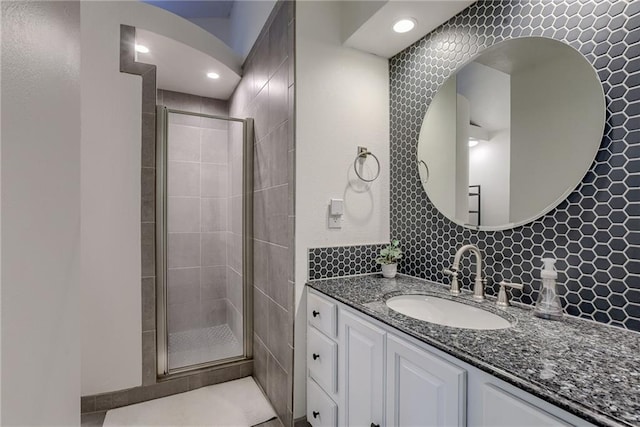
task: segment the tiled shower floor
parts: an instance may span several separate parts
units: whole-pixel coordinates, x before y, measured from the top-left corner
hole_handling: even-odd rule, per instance
[[[227,324],[191,330],[169,334],[168,345],[168,354],[169,368],[173,369],[242,355],[243,351],[242,345],[234,335]]]

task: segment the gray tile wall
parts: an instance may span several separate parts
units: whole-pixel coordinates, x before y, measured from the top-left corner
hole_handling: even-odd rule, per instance
[[[156,273],[155,222],[156,217],[155,212],[156,204],[155,193],[156,161],[155,157],[156,135],[156,116],[155,112],[156,92],[156,66],[135,61],[135,27],[120,25],[120,72],[142,76],[141,117],[141,263],[142,335],[141,339],[142,345],[142,386],[156,383],[156,300],[155,277]]]
[[[229,193],[229,165],[228,154],[230,141],[227,121],[169,113],[168,126],[168,190],[168,212],[167,219],[168,237],[167,262],[168,316],[167,321],[168,333],[172,333],[230,323],[241,326],[235,330],[237,339],[242,340],[242,318],[236,315],[242,311],[236,311],[229,317],[227,294],[227,273],[230,232],[228,217]],[[228,102],[169,91],[158,90],[158,103],[169,108],[198,113],[228,116]]]
[[[281,1],[275,7],[244,66],[244,76],[231,99],[230,110],[234,117],[253,117],[255,121],[254,174],[254,375],[273,404],[282,424],[292,426],[294,286],[293,282],[294,168],[293,110],[294,88],[294,2]]]

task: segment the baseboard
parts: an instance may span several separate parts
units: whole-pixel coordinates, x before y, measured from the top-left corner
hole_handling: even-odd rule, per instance
[[[253,360],[244,360],[229,366],[219,367],[191,374],[185,374],[178,377],[160,381],[156,383],[127,389],[81,397],[81,414],[85,414],[108,411],[107,410],[155,399],[188,391],[211,385],[246,377],[253,375]]]
[[[294,420],[294,427],[311,427],[311,426],[307,421],[307,420],[306,416],[304,416]]]

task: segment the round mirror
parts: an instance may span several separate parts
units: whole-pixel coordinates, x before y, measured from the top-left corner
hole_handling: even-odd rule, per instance
[[[533,37],[508,40],[491,47],[461,68],[442,85],[427,110],[418,140],[418,167],[423,186],[433,204],[446,217],[458,224],[483,230],[503,230],[530,222],[548,212],[565,199],[578,185],[593,163],[603,135],[605,116],[605,101],[602,86],[594,69],[580,53],[564,43],[546,38]]]

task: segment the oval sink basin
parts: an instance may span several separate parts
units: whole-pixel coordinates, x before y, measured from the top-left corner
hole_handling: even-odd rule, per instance
[[[386,305],[393,310],[397,312],[413,318],[441,325],[460,328],[483,330],[490,330],[510,328],[511,324],[509,321],[495,314],[466,304],[460,303],[446,299],[425,295],[403,295],[390,298],[386,301]]]

